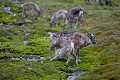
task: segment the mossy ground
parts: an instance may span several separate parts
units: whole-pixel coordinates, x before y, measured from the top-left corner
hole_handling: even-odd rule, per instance
[[[66,80],[68,75],[67,73],[74,72],[72,71],[79,70],[84,70],[86,74],[82,74],[79,78],[76,79],[81,80],[118,80],[120,79],[119,74],[120,76],[120,53],[119,55],[120,49],[120,11],[119,9],[120,5],[120,1],[118,0],[113,0],[113,2],[117,5],[109,6],[99,6],[93,3],[92,5],[85,5],[83,0],[76,1],[72,0],[24,0],[20,3],[17,4],[9,2],[11,0],[1,0],[0,2],[0,6],[4,5],[11,6],[12,4],[12,12],[16,13],[18,15],[14,16],[13,14],[11,15],[6,14],[2,8],[0,8],[0,22],[4,21],[8,23],[15,23],[21,21],[25,21],[26,19],[30,19],[34,22],[32,23],[28,23],[21,26],[17,26],[13,25],[12,27],[5,27],[1,25],[0,26],[0,42],[3,42],[0,46],[0,79],[3,80]],[[95,34],[97,44],[89,46],[80,50],[81,54],[80,56],[81,62],[79,65],[75,66],[73,64],[73,58],[68,65],[64,63],[68,60],[66,58],[62,60],[54,61],[50,61],[49,58],[49,50],[50,42],[49,37],[46,33],[50,31],[55,32],[63,31],[62,22],[61,20],[60,25],[59,27],[54,27],[50,28],[49,26],[49,22],[52,14],[57,11],[61,9],[65,9],[69,11],[72,8],[77,6],[82,6],[85,12],[84,17],[84,24],[81,24],[76,30],[66,29],[64,30],[67,31],[78,31],[84,34],[90,32]],[[20,8],[20,4],[29,1],[31,1],[36,3],[40,6],[44,8],[46,10],[50,8],[53,12],[51,14],[45,13],[44,17],[40,16],[36,16],[41,19],[35,20],[30,16],[25,18],[21,18],[21,11],[16,11]],[[35,55],[33,54],[39,55],[45,57],[45,60],[41,61],[27,61],[23,60],[17,61],[9,60],[9,57],[24,57],[22,56],[26,54],[29,55]],[[24,39],[25,40],[29,40],[30,46],[23,44]],[[25,36],[25,32],[28,32],[26,31],[30,32],[30,36]],[[4,37],[7,35],[9,37]]]

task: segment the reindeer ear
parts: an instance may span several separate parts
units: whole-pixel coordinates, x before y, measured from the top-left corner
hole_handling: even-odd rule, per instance
[[[90,37],[91,35],[91,33],[88,33],[87,36]]]
[[[91,35],[91,33],[86,34],[89,35]]]

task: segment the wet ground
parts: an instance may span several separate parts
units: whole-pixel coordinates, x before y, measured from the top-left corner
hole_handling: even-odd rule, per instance
[[[22,57],[12,57],[14,56],[10,57],[4,56],[6,57],[1,57],[0,60],[4,61],[5,60],[20,60],[33,61],[44,60],[45,58],[46,57],[42,57],[39,55],[25,55]]]
[[[74,71],[73,74],[72,72],[70,76],[68,76],[67,80],[76,80],[74,79],[78,77],[82,74],[84,74],[84,71]]]

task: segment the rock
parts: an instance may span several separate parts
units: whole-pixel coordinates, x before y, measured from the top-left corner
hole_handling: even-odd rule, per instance
[[[15,23],[15,25],[20,26],[24,24],[24,22],[19,22]]]
[[[32,20],[25,20],[26,23],[32,23]]]
[[[11,12],[11,7],[7,6],[2,6],[2,7],[7,14],[13,14],[13,12]]]
[[[21,0],[9,0],[12,2],[17,3],[21,2]]]

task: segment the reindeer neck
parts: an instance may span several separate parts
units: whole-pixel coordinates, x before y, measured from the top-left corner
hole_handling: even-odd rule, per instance
[[[91,41],[89,37],[87,35],[85,38],[85,46],[87,46],[91,44]]]

